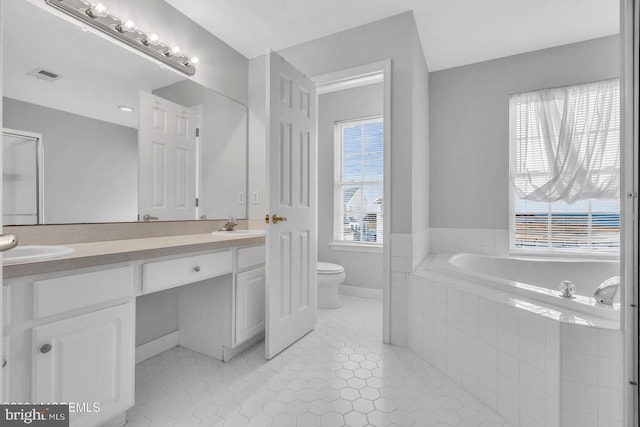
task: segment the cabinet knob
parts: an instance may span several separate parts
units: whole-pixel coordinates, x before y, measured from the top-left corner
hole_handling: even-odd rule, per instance
[[[7,364],[7,360],[3,358],[2,361],[2,368],[4,368]]]
[[[44,354],[48,353],[52,348],[51,344],[48,343],[43,345],[40,348],[40,352]]]
[[[194,269],[195,272],[200,272],[201,269],[200,266],[195,266]]]

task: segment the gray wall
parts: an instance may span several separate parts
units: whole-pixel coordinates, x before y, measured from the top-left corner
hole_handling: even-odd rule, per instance
[[[249,116],[249,144],[248,177],[249,182],[248,211],[249,219],[263,219],[267,211],[267,205],[266,152],[266,56],[261,56],[250,61],[249,68],[249,100],[248,104]],[[253,192],[257,193],[258,201],[253,202]]]
[[[430,227],[508,229],[509,180],[508,175],[508,100],[509,94],[619,77],[619,36],[611,36],[603,38],[547,49],[430,73],[430,144],[431,151],[430,172]]]
[[[412,48],[413,62],[412,121],[412,232],[416,233],[428,229],[429,225],[429,123],[429,73],[416,27],[415,27],[412,35],[413,39]],[[428,244],[423,243],[422,256],[426,256]],[[413,247],[414,252],[421,249]]]
[[[333,240],[334,196],[334,123],[338,121],[377,115],[382,115],[384,98],[383,84],[376,84],[319,95],[318,116],[318,260],[326,262],[330,262],[342,265],[345,269],[346,275],[345,285],[382,289],[383,277],[383,253],[372,253],[337,251],[333,250],[329,245]]]
[[[392,59],[391,134],[391,200],[384,203],[391,203],[391,233],[412,233],[412,178],[411,174],[412,134],[413,52],[415,23],[412,12],[408,12],[285,49],[279,53],[291,63],[309,76],[317,76],[347,69],[388,59]]]
[[[90,222],[120,222],[137,220],[137,173],[138,169],[137,130],[130,128],[4,97],[3,125],[7,128],[42,134],[44,155],[44,219],[47,224]]]
[[[136,334],[135,341],[137,346],[141,345],[178,330],[178,295],[180,288],[176,288],[140,296],[136,298]]]

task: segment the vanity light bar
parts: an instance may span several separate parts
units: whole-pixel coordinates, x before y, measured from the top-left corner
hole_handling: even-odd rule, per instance
[[[186,56],[177,46],[171,47],[163,43],[155,33],[146,33],[136,28],[133,22],[128,20],[122,20],[110,14],[107,8],[101,3],[93,3],[83,0],[44,0],[47,4],[118,40],[136,49],[149,55],[155,59],[190,76],[195,74],[198,58]]]

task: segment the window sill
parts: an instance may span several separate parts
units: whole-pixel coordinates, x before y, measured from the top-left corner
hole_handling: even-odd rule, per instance
[[[329,244],[332,250],[339,251],[359,252],[364,253],[383,253],[383,244],[366,244],[352,243],[334,242]]]

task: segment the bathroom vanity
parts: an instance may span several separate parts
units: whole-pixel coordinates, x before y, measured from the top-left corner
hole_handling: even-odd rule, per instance
[[[135,363],[159,353],[177,344],[225,361],[262,339],[264,329],[265,285],[264,264],[264,237],[200,234],[75,244],[69,245],[76,250],[75,254],[58,259],[4,266],[3,392],[5,401],[66,402],[85,406],[86,411],[71,414],[71,426],[93,426],[107,422],[116,425],[124,423],[124,413],[134,402]],[[135,340],[136,298],[174,288],[178,291],[178,330],[167,337],[136,347]],[[99,412],[95,411],[94,403],[99,403]]]

